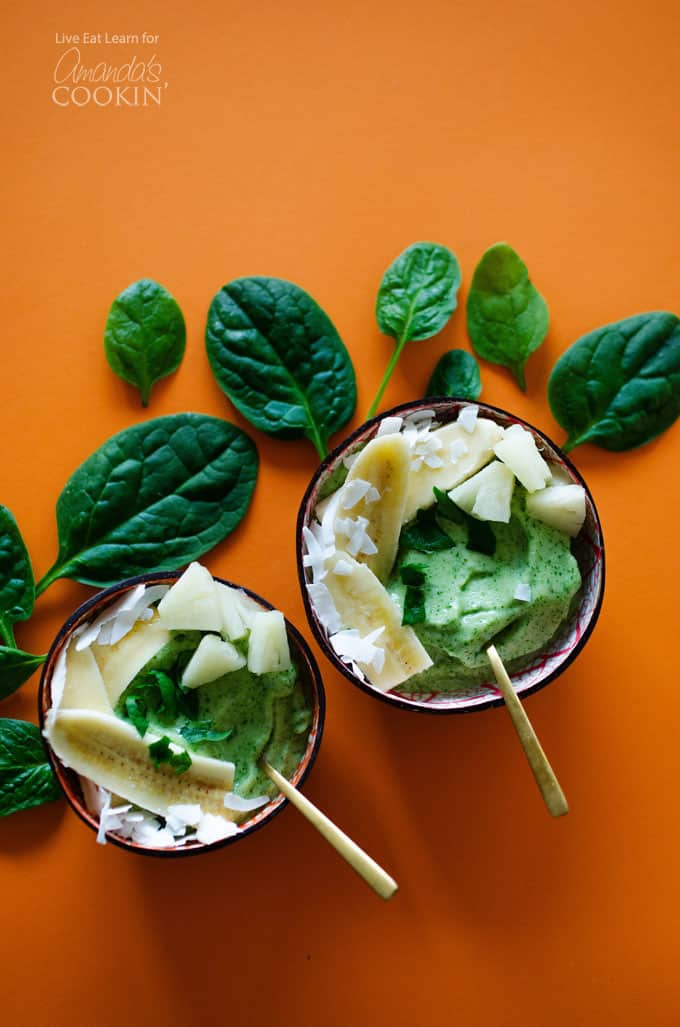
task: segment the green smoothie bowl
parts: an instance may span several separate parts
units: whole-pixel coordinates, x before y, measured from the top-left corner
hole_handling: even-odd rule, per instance
[[[188,856],[230,844],[267,824],[286,802],[265,771],[272,766],[296,786],[302,784],[314,761],[322,738],[325,698],[318,667],[304,639],[282,614],[253,592],[213,576],[196,562],[184,571],[156,572],[129,579],[95,595],[76,610],[56,637],[45,664],[39,691],[39,718],[50,762],[72,810],[96,833],[99,844],[110,842],[130,851],[160,856]]]
[[[521,696],[545,686],[567,667],[584,646],[597,620],[604,593],[604,553],[602,531],[593,499],[581,475],[552,441],[517,416],[486,404],[453,399],[427,399],[399,406],[367,422],[329,455],[311,481],[300,507],[297,536],[298,572],[310,626],[329,660],[347,679],[371,695],[399,708],[434,713],[453,713],[484,709],[502,703],[486,654],[487,646],[495,645]]]

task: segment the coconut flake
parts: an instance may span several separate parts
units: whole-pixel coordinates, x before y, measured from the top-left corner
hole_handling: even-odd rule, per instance
[[[203,815],[199,804],[175,804],[168,806],[166,817],[166,826],[176,836],[184,836],[186,832],[187,827],[197,827],[200,822]]]
[[[462,408],[458,414],[457,423],[467,432],[471,434],[474,431],[478,415],[478,407],[475,405],[469,405]]]
[[[401,430],[404,420],[401,416],[391,416],[383,419],[379,425],[375,437],[380,437],[397,433]]]
[[[107,844],[106,833],[106,821],[108,812],[111,806],[112,796],[110,792],[106,791],[104,797],[103,804],[100,812],[100,816],[96,840],[98,844],[103,845]]]
[[[321,525],[318,533],[307,527],[303,527],[303,536],[307,551],[303,558],[303,565],[311,569],[314,583],[321,582],[327,573],[325,566],[326,560],[333,556],[335,552],[335,546],[323,546],[320,540],[322,534]]]
[[[421,428],[425,425],[429,426],[436,416],[436,412],[432,409],[415,410],[404,417],[404,427],[412,425]]]
[[[531,586],[526,583],[518,583],[512,596],[517,600],[524,602],[531,602],[532,594]]]
[[[342,621],[336,608],[330,592],[324,583],[308,584],[307,590],[316,614],[319,620],[327,632],[331,633],[340,629]]]
[[[338,533],[343,535],[348,539],[347,550],[350,556],[356,557],[360,554],[373,555],[378,552],[377,547],[366,531],[369,522],[367,518],[361,517],[354,518],[339,518],[336,522],[336,529]]]
[[[338,632],[331,636],[330,641],[335,652],[345,662],[349,662],[354,670],[357,665],[373,669],[377,674],[382,671],[385,661],[385,651],[374,644],[384,631],[384,627],[380,627],[362,638],[357,629],[351,629]]]
[[[343,486],[340,501],[340,506],[345,510],[350,510],[362,499],[369,503],[377,502],[380,498],[380,492],[369,482],[358,478],[348,482]]]
[[[456,439],[450,444],[449,451],[449,457],[451,462],[455,463],[463,456],[469,452],[469,448],[463,439]]]
[[[81,651],[97,641],[103,626],[116,619],[120,614],[133,609],[145,593],[145,586],[141,584],[127,592],[117,601],[110,606],[86,628],[76,643],[76,651]]]
[[[206,813],[202,818],[197,830],[196,835],[197,840],[204,844],[210,844],[230,836],[232,836],[238,832],[238,828],[235,823],[217,815]]]
[[[224,801],[225,808],[237,812],[250,812],[267,804],[271,801],[269,796],[258,796],[248,799],[240,796],[233,792],[229,792],[225,794]]]
[[[339,558],[335,563],[333,569],[333,573],[338,576],[350,576],[353,572],[354,569],[350,563],[342,558]]]

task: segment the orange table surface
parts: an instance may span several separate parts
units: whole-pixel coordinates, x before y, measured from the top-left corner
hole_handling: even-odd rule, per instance
[[[520,252],[552,311],[549,338],[529,362],[525,395],[500,368],[482,364],[483,400],[517,412],[559,442],[565,437],[550,414],[545,388],[552,364],[573,340],[596,326],[646,310],[680,308],[680,150],[677,143],[680,67],[679,7],[665,0],[486,3],[233,2],[39,3],[5,6],[3,79],[2,502],[15,513],[40,576],[56,556],[55,502],[69,474],[109,435],[144,418],[189,409],[225,417],[246,428],[209,373],[203,341],[207,306],[220,285],[243,274],[271,274],[300,283],[328,310],[354,359],[360,388],[355,428],[371,401],[392,347],[376,328],[373,303],[383,269],[409,242],[431,238],[453,247],[464,271],[458,309],[441,336],[407,346],[382,409],[421,395],[437,356],[452,346],[469,347],[463,309],[474,266],[486,247],[504,238]],[[570,816],[552,821],[543,806],[505,711],[436,718],[393,710],[353,689],[319,654],[328,700],[326,735],[305,791],[396,877],[401,889],[388,905],[377,899],[292,808],[243,843],[191,860],[157,861],[102,847],[61,801],[0,821],[2,1020],[8,1023],[111,1027],[118,1024],[357,1025],[504,1027],[670,1027],[680,1022],[677,964],[678,882],[677,584],[678,426],[637,451],[615,455],[584,445],[573,456],[594,494],[604,526],[608,564],[605,603],[596,631],[574,665],[525,704],[570,801]],[[294,528],[298,504],[318,460],[310,444],[276,442],[251,429],[262,459],[254,502],[244,523],[206,559],[211,569],[266,596],[310,637],[295,575]],[[186,357],[178,373],[156,386],[147,412],[103,360],[102,336],[109,303],[124,286],[145,275],[165,283],[182,305],[189,329]],[[165,80],[160,107],[60,106],[51,99],[54,67],[67,45],[56,37],[84,32],[158,34],[156,44],[87,44],[82,62],[158,59]],[[32,621],[16,628],[20,645],[44,653],[65,617],[92,590],[60,580],[39,599]],[[0,706],[1,715],[36,720],[36,677]]]

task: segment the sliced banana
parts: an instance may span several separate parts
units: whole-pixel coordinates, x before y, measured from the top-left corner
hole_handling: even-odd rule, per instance
[[[91,650],[98,664],[111,705],[115,706],[120,696],[136,675],[145,665],[171,638],[170,632],[157,620],[151,622],[138,622],[122,640],[113,645],[92,644]]]
[[[378,644],[384,648],[385,660],[383,667],[378,673],[372,666],[365,669],[366,676],[372,685],[383,691],[389,690],[432,665],[431,659],[412,628],[401,624],[401,612],[379,580],[369,567],[355,560],[346,553],[339,552],[328,560],[329,572],[325,580],[343,624],[348,628],[357,629],[362,637],[379,628],[384,628]],[[332,570],[341,559],[351,568],[350,573],[336,574]]]
[[[396,557],[409,483],[410,447],[404,436],[395,434],[375,438],[368,443],[353,463],[345,482],[339,491],[339,501],[334,524],[338,549],[347,550],[359,562],[364,564],[382,581],[387,581]]]
[[[234,765],[228,762],[192,754],[192,765],[180,775],[167,765],[154,766],[147,747],[159,737],[148,732],[142,740],[135,728],[114,716],[92,710],[59,710],[47,732],[48,740],[57,756],[69,767],[116,795],[145,809],[165,817],[169,806],[180,804],[199,804],[203,812],[219,815],[227,819],[232,819],[224,805],[225,794],[233,789]]]
[[[66,656],[66,677],[62,696],[59,705],[61,709],[88,709],[111,714],[113,710],[101,672],[90,648],[79,651],[76,646],[70,646]]]
[[[448,491],[470,476],[490,461],[494,455],[493,447],[503,438],[503,428],[487,418],[477,418],[472,431],[468,431],[458,423],[450,424],[431,432],[431,438],[442,444],[437,451],[443,462],[441,467],[431,468],[424,462],[416,469],[411,469],[403,521],[411,521],[419,509],[431,506],[435,500],[433,488]]]

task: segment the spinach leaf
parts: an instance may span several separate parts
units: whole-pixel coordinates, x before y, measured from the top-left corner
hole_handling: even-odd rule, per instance
[[[233,733],[233,729],[222,731],[216,730],[211,720],[187,722],[180,729],[180,735],[190,744],[196,744],[204,742],[222,741],[227,739]]]
[[[28,619],[32,613],[35,596],[34,578],[28,554],[14,517],[7,507],[0,505],[0,642],[4,641],[9,647],[14,645],[12,625],[16,622]]]
[[[497,243],[484,253],[475,271],[467,303],[467,318],[468,332],[476,353],[483,359],[510,368],[523,392],[526,388],[524,369],[527,359],[542,343],[548,331],[549,317],[547,304],[530,281],[527,268],[517,253],[507,243]]]
[[[651,312],[628,318],[592,331],[573,344],[560,358],[553,369],[548,385],[548,397],[554,417],[569,435],[562,448],[567,451],[584,442],[589,442],[611,451],[626,451],[652,440],[672,425],[680,413],[680,320],[673,313]]]
[[[58,577],[69,577],[86,584],[105,586],[132,575],[166,567],[177,567],[200,557],[232,531],[247,512],[256,481],[258,462],[255,445],[245,433],[227,422],[201,414],[185,413],[162,417],[128,428],[109,439],[71,476],[57,503],[59,553],[54,566],[37,586],[38,595]]]
[[[177,302],[163,286],[151,279],[143,279],[129,285],[114,301],[110,309],[105,329],[104,344],[107,361],[116,375],[140,389],[143,406],[147,407],[152,386],[160,379],[172,373],[179,367],[185,351],[186,333],[184,318]]]
[[[0,645],[0,699],[5,698],[13,693],[45,662],[46,655],[34,655],[15,648]]]
[[[248,277],[229,282],[215,295],[209,310],[206,334],[206,344],[209,361],[219,385],[243,416],[264,433],[288,439],[307,437],[312,441],[322,459],[326,456],[329,436],[344,426],[355,412],[357,398],[355,375],[350,356],[328,316],[303,289],[287,281],[264,277]]]
[[[192,766],[192,759],[188,752],[184,750],[178,753],[171,750],[171,740],[166,736],[164,736],[148,746],[149,755],[154,766],[158,767],[162,764],[168,764],[178,775],[187,771]]]
[[[427,339],[439,332],[446,324],[457,305],[457,294],[461,280],[459,263],[454,253],[443,245],[427,242],[420,242],[411,245],[398,256],[385,272],[378,293],[376,307],[376,318],[381,331],[395,339],[396,345],[377,393],[368,413],[369,418],[375,413],[401,353],[407,341]]]
[[[452,500],[446,492],[435,486],[432,488],[436,499],[437,507],[436,505],[437,512],[447,519],[459,525],[466,525],[471,518]]]
[[[4,816],[57,799],[62,795],[56,778],[46,758],[39,730],[34,724],[3,717],[0,721],[0,816]]]
[[[436,506],[418,510],[415,520],[408,523],[403,527],[400,537],[400,547],[416,550],[422,552],[433,552],[446,550],[454,547],[456,542],[438,525]]]
[[[425,599],[423,587],[416,587],[408,585],[406,590],[402,620],[402,624],[407,625],[411,625],[424,622],[426,618]]]
[[[443,354],[436,365],[427,387],[425,397],[443,396],[474,400],[478,398],[481,392],[481,380],[479,367],[474,357],[465,350],[453,349]]]

